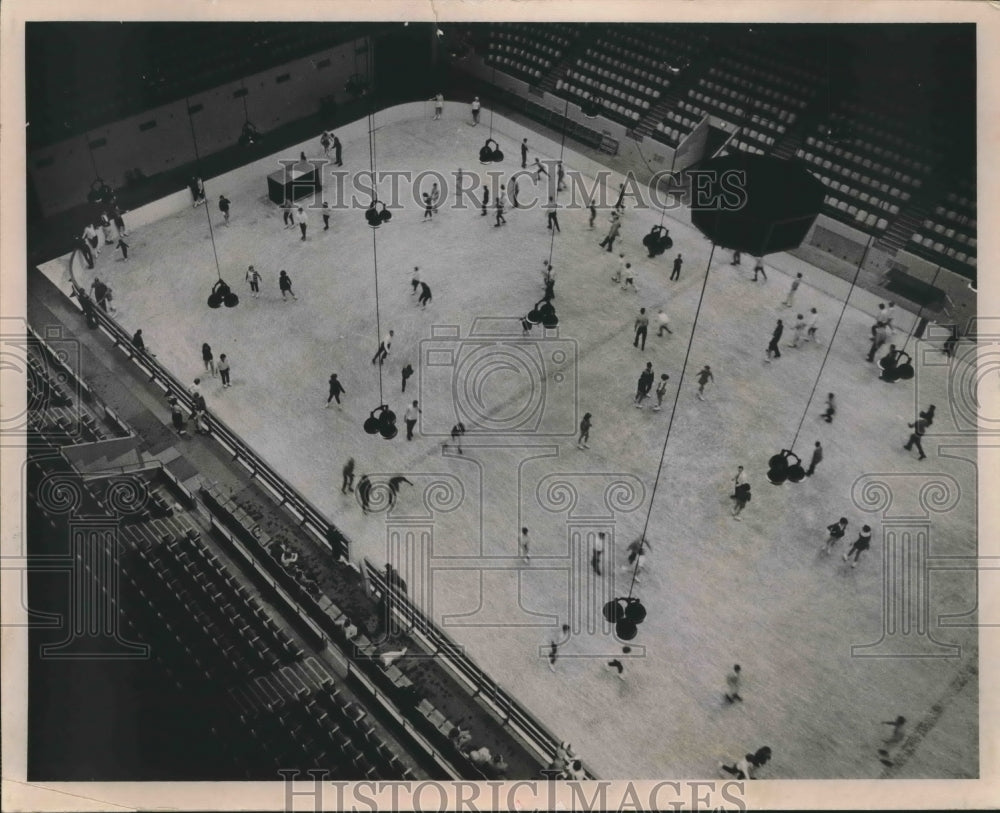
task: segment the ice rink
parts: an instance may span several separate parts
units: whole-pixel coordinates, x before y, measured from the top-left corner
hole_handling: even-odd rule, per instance
[[[815,381],[850,285],[787,254],[766,257],[767,281],[752,282],[753,258],[734,268],[729,251],[712,248],[681,208],[665,215],[675,248],[649,260],[640,239],[661,220],[660,210],[629,207],[613,256],[598,247],[608,227],[609,207],[600,208],[592,231],[585,209],[559,210],[560,232],[552,241],[542,209],[507,210],[504,228],[472,207],[456,209],[453,187],[431,220],[411,198],[374,232],[358,210],[335,210],[327,232],[316,209],[309,212],[308,240],[284,225],[261,174],[236,186],[205,180],[221,275],[241,295],[238,308],[211,310],[205,304],[216,273],[205,208],[184,210],[133,230],[127,264],[106,247],[93,272],[112,286],[118,321],[130,332],[142,328],[147,347],[184,382],[204,375],[201,344],[231,359],[232,388],[209,375],[201,388],[209,406],[346,533],[353,560],[397,561],[415,598],[474,658],[605,778],[715,775],[716,764],[768,744],[774,751],[767,778],[970,777],[979,775],[975,569],[934,569],[934,558],[976,556],[976,436],[962,443],[940,341],[909,341],[916,378],[887,385],[865,359],[877,298],[854,288],[822,376]],[[517,171],[522,137],[542,159],[558,159],[561,144],[495,115],[491,131],[506,154],[504,163],[480,166],[477,152],[490,131],[490,113],[474,128],[462,107],[448,105],[445,117],[378,124],[374,135],[378,171],[441,172],[452,185],[455,172]],[[599,615],[604,601],[630,591],[624,548],[641,533],[648,515],[649,554],[634,592],[649,610],[627,658]],[[378,484],[399,473],[413,482],[387,512],[376,488],[374,512],[364,515],[355,496],[340,493],[341,468],[350,456]],[[812,478],[774,487],[765,479],[768,458],[791,443],[802,420],[794,450],[806,463],[817,439],[826,453]],[[519,320],[543,294],[541,270],[551,246],[559,327],[522,337]],[[671,377],[661,412],[633,407],[637,379],[646,362]],[[916,746],[884,766],[876,752],[896,715],[905,715]],[[366,121],[343,131],[345,171],[370,169]],[[903,449],[916,411],[938,407],[923,461]],[[365,434],[361,424],[382,401],[396,411],[401,434],[391,441]],[[790,322],[813,306],[819,311],[818,342],[791,349]],[[736,465],[745,465],[753,496],[739,522],[730,513]],[[840,558],[866,522],[873,529],[872,546],[854,570]],[[619,247],[638,269],[635,293],[610,282]],[[844,515],[850,524],[834,555],[821,555],[827,526]],[[567,143],[562,160],[591,186],[595,166]],[[724,702],[725,675],[736,662],[743,667],[742,703]],[[633,322],[641,306],[653,318],[645,352],[633,347]],[[777,318],[787,322],[781,358],[767,365],[764,353]],[[409,281],[415,265],[434,293],[430,306],[419,309]],[[413,442],[406,442],[402,412],[413,398],[424,411]],[[553,672],[547,667],[548,644],[563,622],[572,627]],[[328,376],[335,371],[346,389],[342,407],[325,409]],[[441,444],[457,419],[468,427],[462,456]],[[576,427],[585,411],[594,415],[589,450],[576,448]],[[589,565],[597,532],[610,538],[599,578]],[[389,328],[396,334],[381,376],[371,357]],[[261,298],[252,298],[243,276],[251,262],[263,276]],[[273,158],[277,159],[321,155],[318,138]],[[897,307],[895,340],[902,344],[915,318]],[[287,269],[298,299],[282,302],[276,279]],[[65,288],[68,257],[42,267]],[[695,374],[707,363],[715,376],[699,401]],[[796,272],[805,276],[792,308],[781,305]],[[831,390],[839,401],[832,425],[819,419]],[[530,562],[517,552],[520,526],[530,528]],[[657,337],[655,315],[662,306],[674,334]],[[214,203],[221,193],[234,204],[228,227]],[[677,252],[685,257],[680,281],[667,280]],[[402,395],[399,372],[407,362],[417,371]],[[604,664],[616,656],[625,663],[624,681]],[[673,421],[661,472],[651,501],[669,422]],[[538,194],[522,180],[522,200]],[[613,204],[619,176],[606,194]]]

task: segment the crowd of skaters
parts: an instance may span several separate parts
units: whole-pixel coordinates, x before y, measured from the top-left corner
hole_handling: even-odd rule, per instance
[[[870,363],[892,335],[893,303],[880,305],[871,332]],[[810,306],[793,321],[791,348],[817,341],[818,308]],[[342,492],[356,493],[364,513],[369,511],[372,485],[369,475],[362,475],[355,490],[353,457],[344,466]],[[116,244],[126,260],[129,252],[120,211],[115,207],[114,218],[102,217],[105,246]],[[617,204],[610,214],[608,232],[598,246],[613,254],[616,241],[621,245],[625,208]],[[206,373],[222,378],[222,388],[230,387],[229,361],[223,353],[216,362],[208,342],[201,348]],[[619,249],[616,273],[611,279],[623,289],[637,292],[636,273],[625,252]],[[738,520],[750,499],[750,487],[741,465],[734,480],[733,516]],[[841,559],[855,567],[871,543],[871,528],[865,525]],[[921,460],[925,457],[920,440],[933,419],[933,405],[908,427],[913,430],[905,449],[916,446]],[[307,220],[304,210],[286,201],[281,208],[286,228],[299,227],[302,241],[307,237]],[[641,372],[634,402],[640,409],[650,397],[655,377],[652,361]],[[629,545],[627,567],[639,576],[650,543],[644,538]],[[768,760],[749,756],[725,768],[728,773],[749,778]],[[194,408],[189,417],[195,421],[196,431],[204,431],[205,402],[197,378],[191,392]],[[646,307],[641,307],[634,323],[634,347],[645,352],[649,325]],[[412,278],[412,292],[422,309],[431,303],[431,289],[416,266]],[[100,253],[100,246],[94,244],[96,226],[90,224],[79,241],[89,248],[79,248],[89,266]],[[828,527],[829,536],[821,550],[829,555],[846,533],[847,519],[842,518]],[[766,352],[766,362],[781,357],[779,344],[784,334],[783,320],[778,319]],[[740,668],[737,664],[727,678],[726,703],[743,700],[739,693]],[[388,358],[395,332],[390,329],[382,338],[371,363],[382,365]],[[346,391],[335,373],[331,374],[326,406],[339,405]],[[588,411],[582,419],[576,448],[588,450],[593,417]],[[505,225],[506,187],[502,184],[493,202],[497,227]],[[420,413],[417,399],[406,409],[406,440],[411,442]],[[710,365],[704,364],[697,375],[697,399],[704,400],[705,387],[715,379]],[[542,269],[546,300],[555,297],[555,270],[547,260]],[[554,195],[545,208],[547,228],[555,235],[561,232]],[[792,309],[804,280],[800,272],[792,281],[781,306]],[[279,271],[278,288],[283,300],[296,299],[287,270]],[[112,299],[110,288],[95,277],[95,301],[106,309]],[[261,274],[250,264],[246,277],[253,298],[260,297]],[[657,313],[657,338],[674,335],[662,306]],[[807,475],[812,476],[823,457],[822,444],[816,440]],[[458,422],[450,433],[451,444],[462,454],[461,440],[467,429]],[[822,419],[830,424],[836,412],[834,392],[828,394]],[[528,528],[523,528],[519,548],[524,561],[531,561]],[[671,264],[670,281],[679,281],[684,259],[679,251]],[[660,409],[670,375],[662,373],[653,411]],[[218,204],[224,223],[228,224],[233,204],[222,194]],[[755,258],[753,281],[768,281],[763,259]],[[334,146],[338,165],[342,162],[341,145],[323,134],[324,153]],[[204,184],[199,177],[193,187],[196,207],[205,202]],[[559,648],[565,642],[552,640],[548,666],[555,671]],[[388,482],[393,501],[401,484],[410,482],[399,475]],[[521,144],[521,166],[527,169],[529,148],[526,137]],[[606,663],[624,680],[624,665],[617,659]],[[595,549],[591,564],[596,573],[601,573],[601,551]],[[557,168],[557,192],[564,187],[564,170],[560,161]],[[590,201],[588,228],[593,229],[598,210]],[[549,174],[536,157],[534,164],[536,179]],[[413,367],[408,362],[402,369],[402,392]],[[441,195],[432,191],[428,200],[436,213]],[[141,329],[132,340],[138,349],[145,350]],[[482,215],[487,213],[489,190],[484,187]],[[176,399],[170,399],[172,417],[180,411]],[[329,228],[329,207],[323,212],[324,230]],[[740,266],[740,252],[734,252],[733,265]],[[119,233],[111,232],[112,221]]]

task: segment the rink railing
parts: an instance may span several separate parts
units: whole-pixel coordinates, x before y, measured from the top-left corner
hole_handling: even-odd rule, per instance
[[[250,476],[264,487],[278,500],[279,504],[299,519],[299,526],[310,531],[337,556],[349,560],[349,543],[342,533],[310,502],[279,475],[269,463],[256,452],[219,418],[206,410],[203,421],[210,435],[233,455],[233,460],[238,462],[250,472]],[[74,296],[86,317],[91,316],[119,349],[157,385],[189,411],[193,409],[193,400],[186,386],[156,360],[155,355],[148,351],[134,348],[129,334],[79,287],[73,278]]]
[[[491,677],[451,638],[410,601],[405,592],[390,584],[387,575],[366,558],[364,572],[373,592],[380,597],[384,597],[393,617],[409,635],[415,639],[441,663],[447,667],[459,681],[469,689],[473,697],[479,697],[485,706],[496,715],[504,726],[509,726],[538,756],[546,764],[550,763],[561,743],[561,739],[542,724],[510,695]],[[587,779],[595,778],[591,771],[584,765]]]

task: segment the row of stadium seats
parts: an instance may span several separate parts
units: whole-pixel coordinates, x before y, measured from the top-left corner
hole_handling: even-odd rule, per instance
[[[542,75],[542,71],[536,68],[531,68],[526,65],[518,58],[501,55],[491,55],[486,59],[487,64],[502,67],[508,72],[515,76],[526,80],[532,83],[537,83],[540,79]]]
[[[625,88],[655,100],[660,97],[660,90],[651,85],[655,84],[666,88],[670,83],[669,79],[662,77],[652,78],[656,76],[650,72],[639,70],[630,70],[628,66],[613,59],[588,49],[586,59],[582,58],[577,60],[577,65],[592,72],[605,75],[617,82]],[[594,64],[589,61],[594,60],[598,64]]]
[[[709,80],[703,77],[699,81],[699,86],[712,92],[710,98],[714,98],[719,105],[724,103],[718,101],[720,97],[728,102],[733,101],[742,104],[752,103],[757,100],[754,94],[746,90],[741,91]],[[779,107],[775,114],[778,121],[791,125],[796,121],[797,115]],[[742,109],[739,114],[742,115]]]
[[[756,97],[762,97],[775,103],[777,109],[787,110],[791,108],[802,110],[815,92],[792,82],[796,94],[789,93],[785,86],[776,87],[770,74],[752,68],[743,63],[724,57],[719,61],[723,67],[716,66],[710,69],[709,74],[730,85],[750,88]]]
[[[826,195],[823,202],[834,212],[845,216],[837,218],[849,222],[853,219],[855,227],[884,231],[888,225],[888,221],[884,218],[880,218],[877,213],[872,213],[858,207],[852,203],[838,198],[832,195]]]
[[[865,194],[870,192],[877,191],[899,202],[897,203],[887,203],[887,208],[892,215],[898,214],[900,204],[904,204],[910,200],[911,193],[896,186],[891,186],[886,182],[861,173],[857,170],[804,150],[800,148],[796,153],[797,157],[819,170],[830,172],[839,176],[841,181],[846,183],[850,182],[854,187],[869,190]]]
[[[583,100],[588,100],[605,93],[618,98],[623,98],[623,95],[609,88],[605,91],[606,86],[594,86],[600,93],[593,93],[586,88],[559,79],[555,89],[565,91],[571,95]],[[618,102],[610,102],[605,98],[601,98],[602,113],[631,123],[637,121],[641,118],[640,113]]]
[[[595,71],[594,75],[582,74],[576,71],[570,71],[567,75],[567,79],[587,85],[605,97],[612,96],[626,102],[637,112],[644,111],[649,109],[650,102],[627,93],[614,85],[600,80],[612,78],[604,72],[599,73]],[[620,81],[620,77],[616,77]]]

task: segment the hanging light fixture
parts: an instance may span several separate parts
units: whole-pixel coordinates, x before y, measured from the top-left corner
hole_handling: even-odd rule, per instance
[[[239,303],[239,298],[222,278],[210,210],[207,204],[204,208],[209,229],[218,280],[214,284],[207,301],[208,306],[213,309],[217,309],[223,305],[228,308],[235,308]],[[198,149],[197,140],[193,117],[191,110],[190,100],[185,98],[196,161],[196,165],[200,164],[200,157]]]
[[[391,440],[399,433],[396,424],[396,415],[385,402],[383,390],[383,366],[381,362],[377,365],[379,392],[379,405],[371,411],[363,426],[364,431],[371,435],[381,435],[384,439]],[[377,240],[376,231],[381,224],[391,220],[391,215],[384,203],[378,200],[376,191],[373,191],[373,199],[365,214],[365,219],[372,228],[373,273],[375,302],[376,330],[376,341],[381,342],[382,334],[381,330],[378,279]],[[368,117],[369,123],[369,144],[370,170],[373,183],[377,186],[377,166],[375,145],[374,106],[375,102],[373,97]],[[368,64],[368,74],[372,75]],[[370,49],[367,57],[370,59]]]

